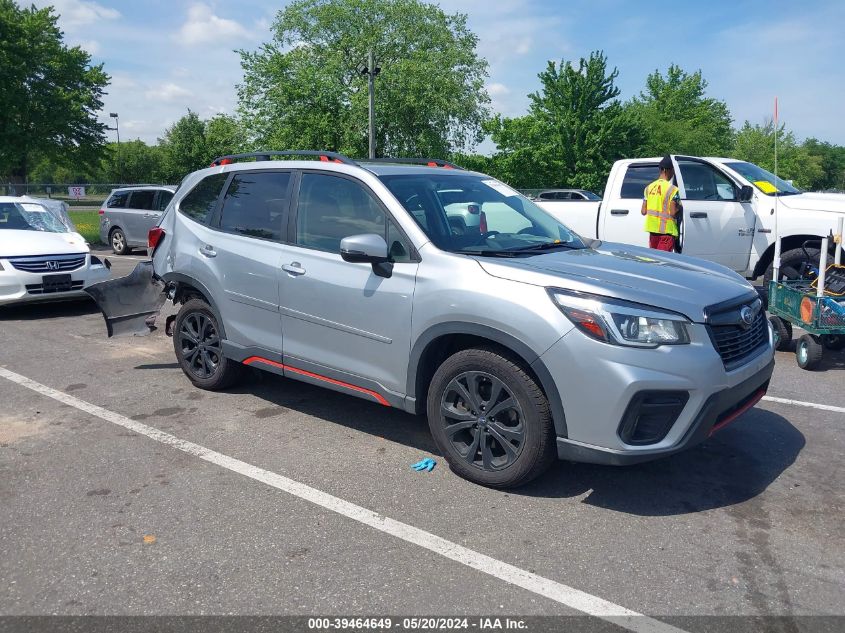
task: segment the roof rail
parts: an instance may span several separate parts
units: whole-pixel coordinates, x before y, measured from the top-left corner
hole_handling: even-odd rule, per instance
[[[357,165],[357,163],[351,159],[338,153],[326,151],[304,150],[294,150],[290,151],[263,151],[226,155],[215,158],[209,166],[213,167],[232,163],[238,160],[248,158],[254,158],[257,160],[271,160],[271,157],[278,156],[318,156],[322,162],[332,162],[350,165]]]
[[[450,169],[456,169],[463,170],[464,168],[451,162],[440,159],[422,158],[391,158],[377,158],[362,160],[362,162],[377,163],[411,164],[425,165],[431,167],[440,167]]]

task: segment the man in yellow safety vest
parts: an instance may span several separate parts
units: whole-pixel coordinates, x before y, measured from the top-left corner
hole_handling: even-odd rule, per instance
[[[641,209],[641,214],[646,216],[645,229],[649,234],[649,248],[670,252],[675,250],[676,241],[679,235],[677,217],[681,207],[678,187],[672,184],[674,170],[671,158],[667,155],[659,163],[659,178],[647,186],[644,191],[644,198]]]

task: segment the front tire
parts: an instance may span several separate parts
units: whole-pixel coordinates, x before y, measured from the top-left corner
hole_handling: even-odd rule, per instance
[[[220,330],[216,318],[209,305],[203,299],[193,298],[183,304],[176,317],[173,332],[174,349],[180,366],[185,374],[195,386],[208,390],[220,390],[235,384],[242,376],[245,369],[243,365],[224,356],[222,352],[222,342],[219,334]]]
[[[796,347],[796,360],[800,368],[807,370],[814,370],[819,364],[823,356],[824,349],[818,339],[818,338],[810,334],[804,334],[798,340]]]
[[[497,351],[488,349],[468,349],[456,353],[444,361],[432,378],[427,401],[428,422],[434,439],[452,469],[461,476],[481,485],[497,488],[509,488],[523,485],[543,473],[556,458],[555,435],[549,404],[539,385],[523,368]]]

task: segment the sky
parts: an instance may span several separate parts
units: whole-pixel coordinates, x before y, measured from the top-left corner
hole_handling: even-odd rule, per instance
[[[774,96],[778,96],[780,120],[801,139],[812,137],[845,146],[845,1],[827,0],[800,4],[786,1],[732,0],[684,1],[666,3],[611,0],[442,0],[438,3],[447,13],[467,13],[469,27],[479,36],[478,53],[489,61],[488,89],[494,112],[516,117],[527,112],[528,94],[540,88],[537,76],[550,60],[577,60],[597,49],[605,50],[610,67],[618,67],[622,100],[635,96],[643,89],[647,75],[675,63],[690,73],[700,69],[709,83],[708,96],[726,101],[738,128],[746,119],[757,124],[772,116]],[[237,101],[237,85],[243,77],[237,49],[253,50],[271,39],[271,27],[277,13],[288,2],[263,0],[35,0],[34,5],[55,7],[67,43],[84,47],[112,78],[104,99],[103,122],[111,111],[119,114],[121,141],[137,138],[153,144],[165,129],[190,109],[206,119],[219,112],[234,113]],[[495,148],[488,139],[477,149],[488,154]]]

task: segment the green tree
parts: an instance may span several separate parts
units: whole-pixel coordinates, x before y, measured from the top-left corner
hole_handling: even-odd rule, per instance
[[[814,138],[809,138],[803,143],[803,147],[811,157],[817,157],[820,161],[821,167],[823,172],[821,177],[815,179],[809,183],[809,187],[816,190],[827,189],[836,189],[845,191],[845,147],[818,140]]]
[[[822,158],[809,153],[806,148],[798,144],[793,133],[786,130],[785,125],[781,124],[778,133],[778,176],[786,180],[792,180],[798,188],[811,188],[814,182],[823,177]],[[737,133],[734,147],[731,153],[733,157],[754,163],[770,171],[774,171],[775,129],[772,121],[768,120],[762,125],[753,125],[747,121]]]
[[[165,130],[164,136],[158,139],[161,153],[161,177],[165,182],[178,183],[185,175],[200,168],[207,167],[210,162],[205,133],[206,123],[194,112],[189,110],[186,114]]]
[[[245,130],[238,120],[231,116],[224,114],[217,114],[205,123],[205,142],[207,163],[215,158],[224,155],[249,151],[250,145]]]
[[[635,133],[618,99],[619,90],[615,85],[618,69],[608,70],[606,57],[602,51],[595,51],[587,58],[581,58],[576,68],[571,62],[549,63],[546,69],[539,74],[542,90],[529,95],[531,102],[528,116],[511,119],[496,116],[486,127],[498,149],[494,159],[496,175],[514,186],[529,188],[556,185],[578,187],[599,191],[614,160],[628,155],[635,140]]]
[[[730,149],[733,139],[732,118],[725,102],[705,96],[708,85],[700,70],[690,74],[673,64],[668,67],[665,77],[657,70],[648,76],[645,90],[625,106],[640,131],[642,142],[637,154],[649,156],[659,156],[667,154],[685,154],[701,156],[722,155]]]
[[[97,121],[96,112],[102,108],[101,96],[110,79],[101,64],[92,66],[90,55],[79,47],[66,47],[52,8],[38,9],[33,6],[22,9],[12,0],[0,0],[0,126],[0,172],[16,183],[25,182],[31,167],[42,159],[54,160],[71,159],[77,163],[91,164],[99,159],[104,142],[105,125]]]
[[[483,86],[488,64],[476,54],[477,37],[468,29],[466,14],[446,14],[439,6],[416,0],[298,0],[277,13],[273,40],[254,52],[240,51],[245,78],[239,88],[239,106],[245,126],[255,134],[257,146],[269,149],[329,149],[355,156],[367,156],[368,143],[368,100],[367,77],[360,73],[371,50],[381,73],[376,78],[376,126],[377,152],[381,155],[399,155],[445,157],[452,151],[471,147],[481,140],[481,124],[487,116],[488,96]]]

